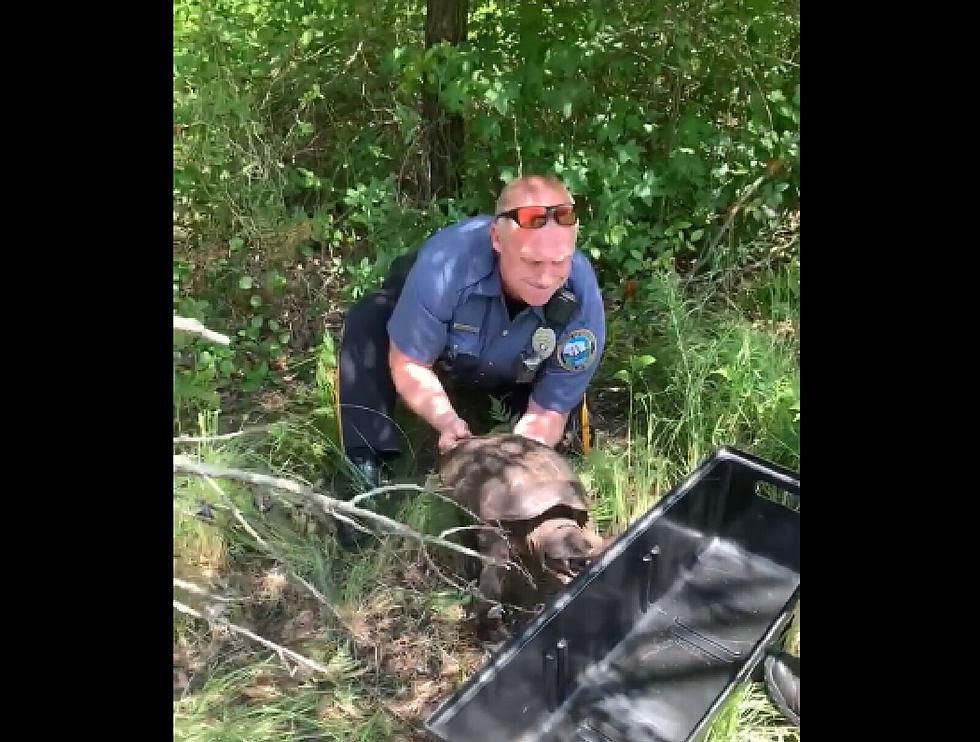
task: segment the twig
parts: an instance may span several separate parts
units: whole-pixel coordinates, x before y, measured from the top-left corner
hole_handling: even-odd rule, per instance
[[[173,444],[186,443],[194,443],[218,441],[229,440],[240,436],[258,433],[267,431],[275,426],[271,424],[244,429],[234,432],[220,435],[208,436],[180,436],[173,439]]]
[[[224,345],[230,345],[231,339],[227,336],[213,331],[206,328],[202,323],[195,319],[181,317],[174,315],[173,320],[173,329],[201,336],[208,340]]]
[[[216,623],[227,628],[231,631],[245,636],[276,652],[281,660],[284,655],[296,662],[307,666],[326,675],[332,674],[328,668],[291,650],[281,646],[252,632],[245,628],[223,620]],[[172,600],[174,608],[180,612],[200,619],[204,618],[203,614],[176,600]]]
[[[210,600],[221,602],[234,602],[233,599],[213,595],[209,593],[203,588],[193,583],[177,578],[173,578],[173,585],[179,588],[197,595],[208,598]]]
[[[380,486],[360,494],[356,496],[349,501],[351,505],[356,505],[365,499],[388,492],[406,490],[422,493],[427,490],[423,487],[418,485],[408,484],[390,485]]]
[[[765,179],[768,174],[765,173],[757,178],[753,183],[749,185],[733,206],[729,210],[728,216],[723,225],[710,244],[704,254],[707,255],[715,248],[730,227],[735,217],[746,200],[755,192]]]
[[[478,559],[483,562],[499,566],[509,567],[511,563],[503,562],[441,538],[424,535],[386,516],[363,509],[344,501],[323,495],[292,480],[228,468],[224,468],[193,461],[183,455],[173,455],[173,472],[222,479],[229,479],[286,491],[313,500],[328,514],[335,517],[342,515],[355,516],[372,521],[386,528],[388,532],[415,540],[438,545]],[[418,487],[415,485],[405,485],[405,487]]]
[[[445,530],[439,534],[439,538],[444,538],[452,534],[463,531],[474,530],[488,530],[497,532],[503,535],[503,530],[497,527],[489,525],[469,525],[471,526],[466,526],[450,528]]]

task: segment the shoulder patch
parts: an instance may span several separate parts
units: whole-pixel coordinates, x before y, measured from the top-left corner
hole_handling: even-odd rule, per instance
[[[564,341],[557,359],[561,367],[572,372],[582,371],[590,367],[595,360],[596,354],[597,341],[593,332],[585,328],[580,328],[571,332]]]

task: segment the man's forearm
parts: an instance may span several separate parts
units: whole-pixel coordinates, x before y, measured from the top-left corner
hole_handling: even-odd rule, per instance
[[[392,364],[392,378],[397,392],[411,410],[425,420],[435,429],[442,432],[459,418],[435,372],[429,367],[406,360]]]

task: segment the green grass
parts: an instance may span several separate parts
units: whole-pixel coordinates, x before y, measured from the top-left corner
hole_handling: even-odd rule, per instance
[[[759,683],[747,683],[736,690],[718,714],[704,738],[704,742],[798,742],[800,738],[800,730],[787,722],[769,700],[763,685]]]
[[[183,742],[252,742],[256,740],[296,740],[313,739],[344,740],[389,740],[396,726],[383,712],[374,709],[360,690],[358,678],[348,675],[352,664],[339,654],[330,669],[337,668],[337,676],[326,682],[308,682],[283,690],[273,679],[282,672],[275,661],[256,657],[242,666],[231,668],[216,668],[201,688],[174,703],[174,739]]]

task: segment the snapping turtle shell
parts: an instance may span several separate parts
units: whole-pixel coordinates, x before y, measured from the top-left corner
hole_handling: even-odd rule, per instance
[[[441,459],[438,470],[442,483],[451,489],[453,498],[486,521],[525,521],[533,519],[558,506],[564,506],[571,511],[570,516],[583,525],[588,518],[588,504],[585,488],[567,460],[549,446],[517,434],[495,434],[464,439]]]

